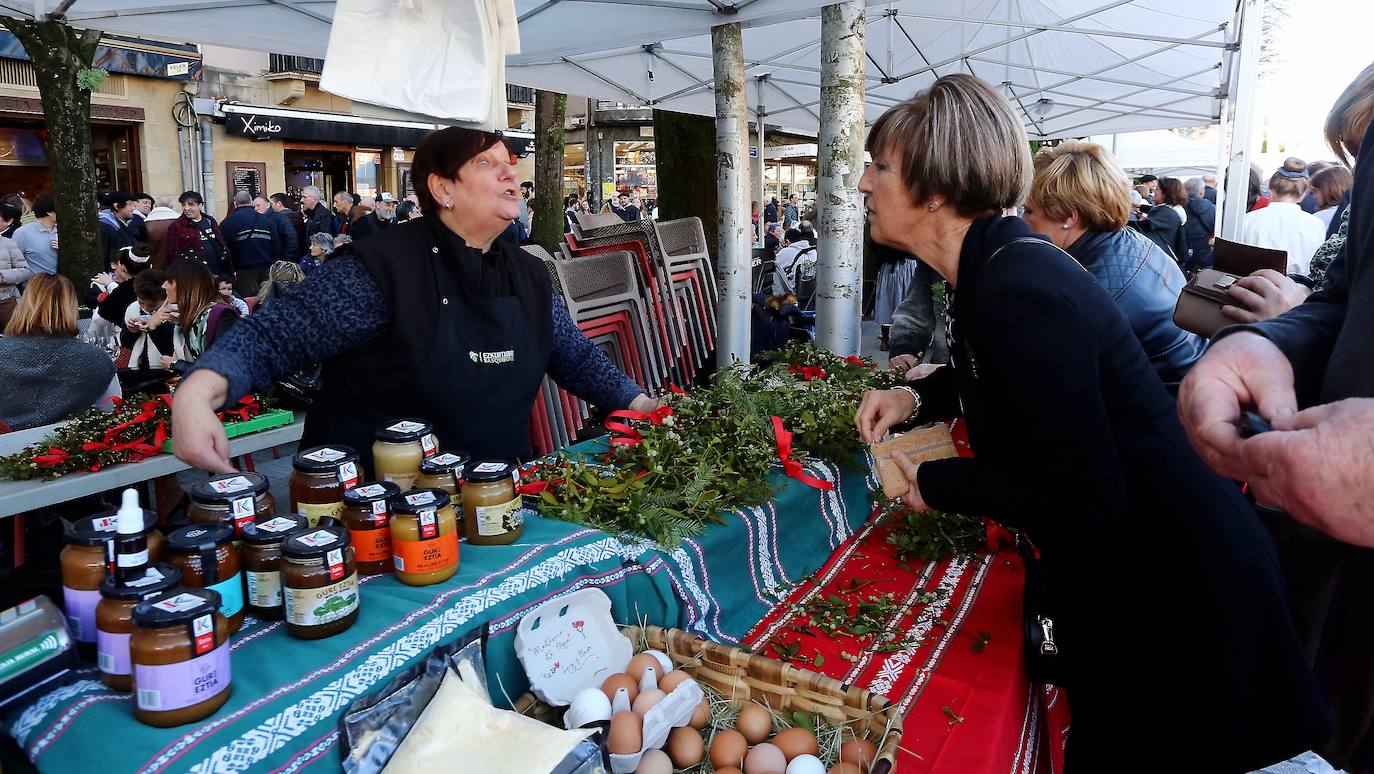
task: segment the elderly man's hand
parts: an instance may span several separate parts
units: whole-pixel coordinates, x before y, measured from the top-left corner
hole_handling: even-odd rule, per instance
[[[1283,274],[1269,269],[1262,269],[1238,280],[1228,289],[1228,293],[1239,303],[1235,306],[1222,306],[1222,314],[1240,323],[1255,323],[1276,317],[1303,303],[1312,291]]]
[[[1247,480],[1253,472],[1240,450],[1241,438],[1237,425],[1243,407],[1253,407],[1265,418],[1276,425],[1297,412],[1292,366],[1277,346],[1258,334],[1243,332],[1228,336],[1214,343],[1193,367],[1181,385],[1177,405],[1182,424],[1196,450],[1213,470],[1232,479]]]
[[[1346,399],[1309,409],[1290,417],[1274,420],[1275,431],[1254,436],[1240,445],[1246,465],[1256,472],[1248,480],[1258,502],[1281,508],[1292,517],[1345,542],[1374,548],[1374,399]]]

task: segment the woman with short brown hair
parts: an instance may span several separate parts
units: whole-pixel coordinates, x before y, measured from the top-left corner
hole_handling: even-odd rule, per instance
[[[106,352],[91,344],[78,340],[78,308],[76,292],[71,282],[63,275],[38,274],[31,279],[0,339],[0,414],[0,430],[20,430],[56,422],[93,405],[109,408],[106,398],[120,394],[112,360]]]
[[[1310,749],[1329,733],[1323,708],[1293,629],[1272,544],[1238,487],[1210,473],[1189,446],[1174,414],[1172,401],[1112,298],[1082,266],[1000,209],[1023,198],[1030,183],[1031,160],[1025,134],[1012,108],[992,86],[967,75],[951,75],[889,111],[876,125],[868,144],[873,161],[858,185],[868,197],[872,237],[927,262],[948,283],[950,366],[893,390],[866,393],[855,422],[866,441],[878,441],[890,427],[964,417],[974,456],[914,464],[894,453],[912,488],[902,498],[913,509],[981,514],[1022,530],[1039,549],[1044,581],[1037,613],[1050,620],[1061,663],[1053,682],[1066,690],[1073,721],[1066,752],[1069,772],[1150,771],[1177,768],[1213,773],[1250,771]],[[1183,690],[1190,715],[1206,721],[1174,723]]]
[[[1188,265],[1191,253],[1184,228],[1188,216],[1183,206],[1188,202],[1183,183],[1176,178],[1164,177],[1159,179],[1154,195],[1154,206],[1149,209],[1141,231],[1181,266]]]

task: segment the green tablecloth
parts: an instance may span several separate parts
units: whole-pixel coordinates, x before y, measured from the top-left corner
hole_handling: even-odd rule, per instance
[[[502,547],[461,546],[461,570],[446,583],[411,588],[386,575],[369,579],[363,585],[359,619],[348,631],[324,640],[300,641],[287,635],[280,624],[250,619],[232,641],[233,694],[221,710],[204,721],[168,730],[143,726],[132,717],[130,696],[105,689],[93,668],[8,714],[5,726],[41,771],[108,771],[112,772],[331,771],[339,767],[337,723],[348,704],[435,647],[486,621],[491,625],[488,672],[494,698],[516,698],[528,687],[513,650],[514,629],[526,611],[549,598],[587,587],[599,587],[611,597],[616,621],[680,627],[718,641],[737,642],[778,600],[769,590],[818,569],[842,541],[869,516],[867,467],[859,460],[847,469],[821,462],[806,466],[811,474],[837,484],[829,494],[778,476],[779,496],[763,506],[729,513],[726,521],[668,553],[647,543],[627,544],[601,532],[531,515],[520,544]]]

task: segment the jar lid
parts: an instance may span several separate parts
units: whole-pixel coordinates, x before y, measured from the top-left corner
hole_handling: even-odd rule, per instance
[[[349,541],[348,534],[344,528],[336,526],[321,526],[314,529],[309,529],[292,535],[283,542],[282,553],[287,558],[306,559],[324,556],[327,552],[347,546]]]
[[[432,432],[432,424],[423,419],[415,418],[400,418],[387,421],[376,427],[375,434],[376,440],[388,443],[404,443],[417,441]]]
[[[103,580],[99,590],[103,598],[119,600],[142,600],[175,588],[180,585],[182,577],[180,570],[174,565],[161,563],[145,566],[144,574],[139,578],[120,584],[114,575],[109,575]]]
[[[185,624],[201,616],[214,613],[220,607],[220,593],[208,588],[177,588],[141,602],[133,609],[132,618],[135,625],[143,627],[165,628]]]
[[[471,457],[463,452],[447,452],[422,459],[420,466],[421,472],[429,474],[442,474],[451,472],[457,475],[462,475],[465,465]]]
[[[333,473],[343,464],[356,461],[358,456],[355,450],[350,447],[341,445],[323,445],[310,448],[297,453],[293,458],[292,463],[295,470],[306,473]]]
[[[220,522],[181,526],[167,534],[165,545],[166,550],[177,553],[195,553],[204,545],[211,543],[217,546],[231,541],[234,536],[233,526]]]
[[[370,503],[379,500],[388,500],[396,496],[401,492],[399,486],[391,482],[370,482],[343,492],[343,503],[357,505]]]
[[[248,495],[256,496],[265,493],[269,490],[268,478],[260,474],[251,472],[238,473],[217,475],[192,487],[190,497],[194,502],[208,504],[223,504]]]
[[[255,545],[271,545],[280,543],[297,531],[307,526],[307,518],[293,514],[280,514],[257,522],[251,522],[244,525],[241,535],[243,542]]]
[[[486,460],[477,462],[466,467],[464,474],[465,481],[472,483],[482,483],[499,481],[504,478],[513,480],[514,466],[508,463],[497,460]]]
[[[101,514],[85,517],[69,523],[64,522],[64,535],[67,543],[83,546],[102,546],[116,536],[117,522],[117,511],[110,511]],[[153,530],[157,525],[157,516],[153,511],[143,510],[144,535]]]
[[[441,509],[449,506],[451,499],[448,493],[441,489],[435,488],[420,488],[396,495],[389,502],[392,513],[414,514],[427,509]]]

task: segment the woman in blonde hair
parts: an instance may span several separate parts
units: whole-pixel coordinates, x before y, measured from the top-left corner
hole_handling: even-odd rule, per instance
[[[1209,472],[1182,434],[1171,399],[1113,299],[1083,267],[1002,209],[1025,200],[1033,175],[1028,143],[1017,114],[993,86],[970,75],[948,75],[880,117],[867,137],[872,162],[858,185],[867,196],[872,239],[920,257],[948,282],[950,365],[893,390],[866,393],[855,421],[865,441],[878,441],[893,426],[964,416],[974,457],[914,463],[894,454],[911,487],[902,500],[913,509],[981,514],[1022,530],[1040,550],[1037,614],[1054,623],[1027,622],[1057,645],[1060,663],[1051,681],[1065,689],[1072,717],[1066,753],[1068,772],[1196,771],[1217,774],[1251,771],[1310,749],[1329,734],[1326,716],[1295,634],[1273,545],[1237,486]]]
[[[1240,242],[1256,246],[1287,251],[1287,274],[1308,275],[1312,256],[1325,240],[1326,227],[1319,218],[1302,210],[1300,203],[1309,186],[1307,165],[1300,159],[1289,156],[1269,180],[1270,205],[1247,214],[1242,223]]]
[[[0,423],[11,432],[59,421],[93,405],[109,408],[108,397],[120,394],[113,363],[108,354],[94,345],[78,340],[78,307],[75,289],[64,275],[37,274],[31,279],[0,339],[0,384],[6,385],[0,392]]]
[[[1127,225],[1130,209],[1130,181],[1107,149],[1094,143],[1071,140],[1041,151],[1033,158],[1036,172],[1022,216],[1031,228],[1071,255],[1095,277],[1120,308],[1164,384],[1176,385],[1205,348],[1204,340],[1175,326],[1172,315],[1185,281],[1179,266],[1150,239]]]

